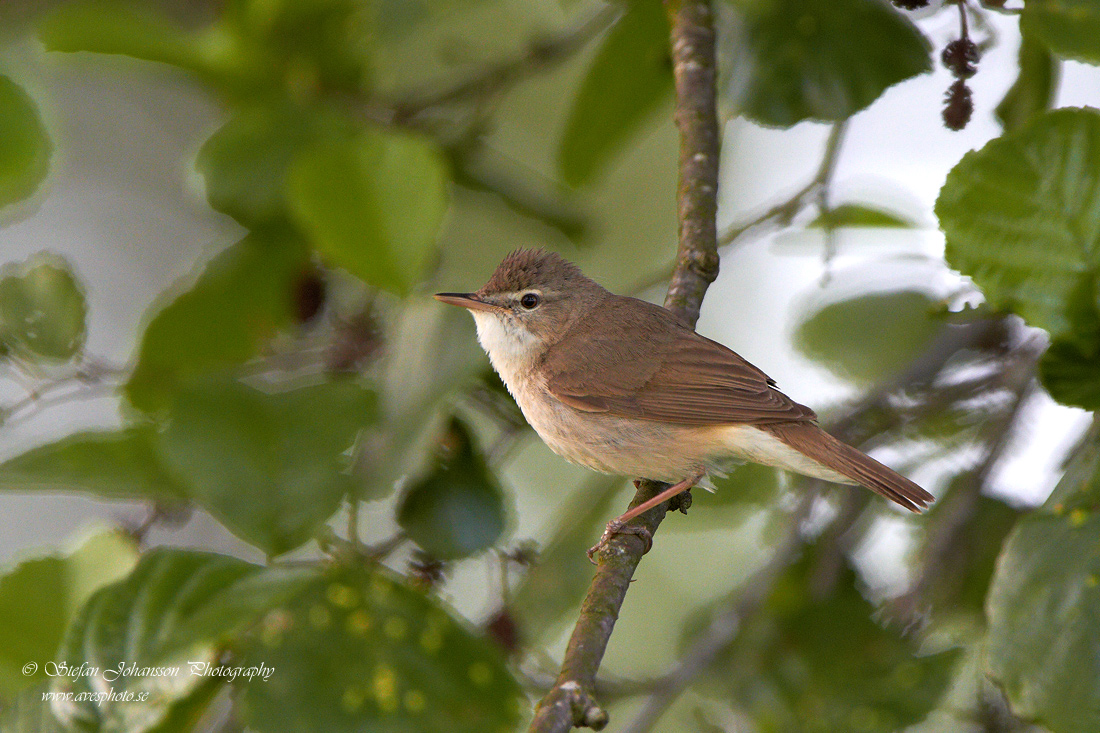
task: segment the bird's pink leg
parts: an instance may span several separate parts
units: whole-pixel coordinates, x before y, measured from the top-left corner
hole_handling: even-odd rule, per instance
[[[607,524],[604,532],[599,542],[586,552],[591,562],[595,563],[594,554],[603,549],[615,534],[623,533],[640,535],[646,545],[643,554],[649,550],[652,545],[652,537],[649,531],[640,527],[625,527],[627,522],[654,507],[691,488],[706,474],[701,470],[695,474],[671,486],[656,496],[629,510]]]

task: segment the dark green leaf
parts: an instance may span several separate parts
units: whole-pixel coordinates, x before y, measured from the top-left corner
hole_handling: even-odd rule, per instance
[[[1047,47],[1033,36],[1025,31],[1022,36],[1018,55],[1019,75],[995,110],[996,115],[1006,131],[1017,130],[1034,117],[1051,108],[1058,85],[1060,66]]]
[[[22,88],[5,76],[0,75],[0,208],[29,196],[36,190],[47,174],[52,145],[33,101]]]
[[[0,491],[86,491],[101,497],[126,499],[143,498],[166,499],[183,497],[184,491],[162,464],[154,449],[155,432],[151,426],[140,426],[114,431],[92,431],[75,434],[17,456],[0,465]]]
[[[1048,393],[1058,402],[1091,410],[1100,410],[1100,277],[1095,270],[1081,275],[1076,286],[1068,293],[1065,307],[1068,331],[1052,343],[1039,361],[1039,376]]]
[[[1076,342],[1065,340],[1055,340],[1041,358],[1039,365],[1039,375],[1043,385],[1052,398],[1062,404],[1079,407],[1092,411],[1100,411],[1100,342],[1094,350],[1084,351]]]
[[[622,17],[609,33],[578,91],[567,121],[558,156],[558,165],[563,179],[573,187],[587,184],[615,158],[644,123],[669,96],[673,85],[669,47],[669,29],[662,3],[648,2],[630,3]]]
[[[38,558],[24,561],[0,578],[0,695],[8,697],[30,684],[47,680],[46,663],[54,659],[66,627],[81,606],[94,591],[126,575],[138,560],[137,547],[131,539],[117,532],[106,532],[92,537],[69,555]],[[27,674],[27,664],[33,664],[36,670]]]
[[[439,560],[450,560],[470,556],[492,547],[504,529],[505,513],[502,489],[473,444],[469,430],[460,422],[454,419],[443,439],[441,461],[430,474],[409,488],[402,499],[397,516],[399,523],[411,540]]]
[[[180,385],[242,363],[255,356],[277,332],[296,320],[296,287],[303,272],[311,267],[305,248],[296,241],[253,234],[222,252],[207,264],[196,282],[159,309],[146,328],[139,350],[137,365],[124,390],[132,406],[148,413],[165,409]]]
[[[932,572],[928,598],[921,599],[933,603],[935,608],[969,613],[981,618],[983,614],[985,601],[995,568],[1006,538],[1023,513],[997,499],[982,496],[972,509],[964,531],[957,533],[949,550],[950,562]],[[943,542],[941,532],[951,532],[957,529],[958,515],[956,505],[957,500],[968,501],[953,483],[935,504],[928,516],[927,543]],[[962,482],[976,480],[972,473],[964,473],[955,480]]]
[[[246,681],[240,704],[240,716],[250,727],[265,733],[348,733],[368,730],[377,733],[475,733],[514,731],[523,699],[519,686],[503,662],[499,651],[487,640],[472,633],[443,606],[402,584],[382,568],[335,567],[287,606],[268,614],[252,644],[244,650],[243,664],[275,669],[271,679]]]
[[[916,224],[894,212],[861,204],[842,204],[819,214],[807,227],[812,228],[833,228],[856,227],[881,228],[913,228]]]
[[[779,581],[764,609],[741,633],[737,644],[703,686],[727,696],[731,693],[761,731],[803,733],[842,731],[893,732],[922,720],[933,709],[946,688],[958,656],[954,651],[922,656],[917,643],[873,622],[874,608],[858,593],[853,572],[843,572],[831,597],[814,601],[809,590],[808,562],[803,561]]]
[[[270,84],[279,95],[290,91],[298,100],[325,96],[360,95],[369,87],[374,46],[374,21],[377,10],[373,4],[355,0],[313,0],[309,2],[278,0],[257,5],[251,2],[227,3],[207,41],[208,46],[223,53],[216,57],[223,61],[223,67],[236,77],[243,95],[254,96]]]
[[[66,52],[88,52],[125,55],[144,60],[164,63],[192,69],[203,67],[202,52],[195,36],[160,11],[154,4],[121,0],[90,0],[61,4],[43,20],[38,31],[46,50]]]
[[[936,211],[946,238],[946,253],[949,264],[974,280],[994,309],[1013,310],[1033,325],[1047,329],[1056,338],[1071,334],[1069,300],[1083,273],[1100,272],[1100,113],[1091,109],[1060,109],[1040,116],[1020,130],[993,140],[980,150],[968,153],[950,172],[937,200]]]
[[[925,293],[914,291],[897,291],[864,295],[825,306],[801,323],[794,336],[794,343],[803,354],[821,363],[839,376],[859,383],[872,384],[894,374],[908,364],[927,344],[942,325],[936,317],[936,301]]]
[[[70,359],[83,347],[86,336],[86,305],[84,291],[66,261],[53,255],[39,255],[14,268],[4,268],[10,274],[0,278],[0,355],[10,352],[22,358],[61,361]]]
[[[1100,511],[1100,442],[1094,428],[1091,439],[1076,456],[1053,495],[1042,508],[1021,520],[1008,540],[997,567],[987,604],[989,622],[988,663],[994,680],[1002,687],[1015,715],[1036,720],[1057,733],[1089,733],[1100,729]]]
[[[737,32],[731,34],[730,47],[734,57],[728,88],[736,109],[763,125],[789,127],[803,120],[843,121],[871,104],[891,85],[931,70],[930,45],[912,23],[884,3],[873,0],[731,0],[743,19]]]
[[[212,207],[230,215],[250,227],[290,218],[285,195],[287,171],[298,152],[316,139],[330,133],[338,123],[324,111],[277,103],[242,108],[208,139],[199,152],[195,166],[205,178],[207,197]]]
[[[349,381],[329,382],[272,395],[232,381],[213,381],[181,390],[170,412],[170,420],[158,443],[162,459],[190,489],[190,495],[241,538],[276,556],[305,543],[334,512],[355,484],[348,471],[350,461],[346,454],[360,429],[372,422],[375,414],[375,394]]]
[[[289,194],[292,211],[313,245],[332,265],[342,267],[371,285],[404,295],[422,278],[435,253],[437,237],[448,205],[448,176],[444,159],[433,143],[423,137],[397,130],[367,130],[353,139],[323,142],[310,147],[300,155],[289,173]]]
[[[56,692],[93,693],[113,690],[116,695],[133,694],[133,700],[70,701],[54,705],[54,713],[70,727],[86,730],[107,730],[134,733],[156,730],[181,706],[204,700],[225,678],[208,674],[219,665],[220,653],[262,614],[304,588],[313,577],[313,571],[283,568],[263,568],[227,556],[172,549],[149,550],[126,580],[101,589],[91,597],[69,628],[56,661],[78,669],[83,663],[98,670],[91,676],[55,677],[52,689]]]
[[[1033,34],[1045,42],[1050,49],[1062,56],[1094,64],[1100,63],[1100,6],[1093,0],[1028,0],[1024,5],[1021,21],[1021,27],[1025,35]]]

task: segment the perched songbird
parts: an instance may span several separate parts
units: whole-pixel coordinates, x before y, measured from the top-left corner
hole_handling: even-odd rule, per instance
[[[668,310],[642,300],[615,295],[587,277],[574,265],[552,252],[523,250],[508,255],[480,290],[470,293],[439,293],[438,301],[467,308],[475,319],[480,344],[530,424],[551,449],[568,460],[599,472],[636,476],[673,484],[668,490],[610,523],[601,545],[629,519],[699,482],[705,474],[737,461],[752,461],[839,483],[860,484],[916,513],[934,498],[915,483],[819,428],[813,411],[784,395],[766,374],[723,345],[697,334]]]

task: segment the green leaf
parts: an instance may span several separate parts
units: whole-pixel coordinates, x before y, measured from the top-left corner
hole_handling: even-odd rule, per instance
[[[0,75],[0,208],[30,196],[38,187],[47,175],[52,145],[32,99],[22,88],[5,76]]]
[[[305,543],[334,512],[355,483],[348,472],[350,460],[346,455],[359,430],[374,420],[375,394],[350,381],[328,382],[281,393],[268,394],[236,382],[213,380],[181,391],[171,410],[169,424],[160,436],[159,451],[164,461],[190,489],[190,495],[239,537],[276,556]]]
[[[1092,350],[1084,352],[1076,342],[1065,340],[1055,340],[1041,358],[1039,365],[1039,375],[1043,385],[1052,398],[1062,404],[1079,407],[1092,411],[1100,411],[1100,343]]]
[[[204,176],[208,200],[213,208],[228,214],[247,226],[254,227],[267,223],[287,220],[290,216],[286,199],[287,172],[296,155],[316,139],[331,135],[340,125],[338,120],[324,110],[301,107],[282,102],[238,108],[232,117],[203,144],[196,161],[196,168]]]
[[[22,358],[32,360],[67,361],[77,354],[83,346],[86,338],[86,303],[83,289],[65,260],[52,254],[40,254],[13,268],[3,268],[12,274],[0,278],[0,355],[10,352]]]
[[[203,65],[195,35],[150,4],[123,0],[90,0],[62,4],[44,18],[39,28],[39,37],[47,50],[65,52],[87,52],[125,55],[144,60],[164,63],[191,69],[201,69]]]
[[[807,226],[811,228],[846,228],[857,227],[880,228],[912,228],[916,226],[913,222],[891,211],[861,204],[842,204],[821,213],[811,222]]]
[[[269,87],[277,94],[289,93],[300,99],[361,95],[369,88],[375,45],[374,20],[378,12],[374,4],[353,0],[274,0],[269,2],[233,2],[225,5],[209,35],[204,39],[221,67],[233,74],[232,80],[243,96],[255,96]]]
[[[0,491],[85,491],[101,497],[125,499],[146,498],[163,499],[182,498],[184,491],[162,464],[154,449],[155,433],[151,426],[138,426],[114,431],[92,431],[79,433],[31,450],[0,464]]]
[[[946,689],[959,654],[953,651],[921,655],[918,643],[872,621],[875,610],[857,590],[853,573],[845,567],[831,596],[815,601],[810,590],[809,562],[803,561],[779,580],[763,611],[745,627],[731,651],[721,658],[711,678],[700,685],[727,697],[731,694],[762,731],[801,733],[856,731],[891,733],[922,720],[936,705]]]
[[[371,285],[403,295],[421,280],[434,255],[439,230],[448,206],[448,176],[444,159],[434,144],[424,137],[394,130],[369,130],[353,138],[319,143],[304,151],[291,168],[288,185],[292,212],[314,246],[331,264],[342,267]]]
[[[1071,463],[1055,492],[1042,508],[1021,520],[1008,540],[998,565],[986,606],[989,620],[988,657],[990,673],[1005,693],[1015,715],[1036,721],[1059,733],[1088,733],[1100,729],[1100,511],[1100,443],[1095,428],[1089,440]]]
[[[244,650],[242,664],[275,669],[271,679],[246,681],[239,707],[241,719],[252,728],[268,733],[342,733],[356,731],[439,733],[479,733],[514,730],[524,701],[519,686],[505,665],[498,649],[484,638],[473,634],[443,606],[399,582],[385,568],[335,567],[290,604],[267,615],[254,641]]]
[[[105,532],[91,537],[71,554],[31,559],[22,562],[0,578],[0,696],[7,698],[27,686],[47,679],[47,663],[54,659],[67,625],[78,610],[94,591],[125,576],[139,559],[134,541],[120,532]],[[33,665],[34,671],[28,674],[28,665]],[[39,697],[39,706],[45,707]]]
[[[286,568],[264,568],[222,555],[160,548],[147,551],[128,578],[93,594],[69,628],[56,660],[70,669],[95,668],[94,674],[53,678],[53,692],[94,693],[110,690],[123,699],[54,702],[54,714],[71,729],[140,732],[156,730],[178,712],[178,707],[205,701],[225,677],[210,674],[219,667],[220,654],[265,612],[306,587],[314,571]]]
[[[493,546],[504,530],[505,516],[503,492],[498,482],[475,447],[468,429],[459,420],[453,420],[443,439],[441,461],[431,473],[410,487],[401,500],[397,516],[398,521],[410,539],[434,557],[443,560],[452,560],[476,554]]]
[[[161,305],[144,331],[135,369],[124,389],[131,404],[139,410],[152,413],[166,408],[181,385],[225,370],[251,359],[282,329],[294,322],[296,312],[295,293],[302,274],[311,268],[310,260],[303,246],[297,241],[253,234],[225,250],[210,261],[190,288],[178,294],[167,305]]]
[[[1016,131],[1033,118],[1051,107],[1058,84],[1060,65],[1046,46],[1025,30],[1022,36],[1018,56],[1019,75],[994,112],[1006,131]]]
[[[1042,40],[1052,50],[1062,56],[1094,64],[1100,63],[1100,6],[1093,0],[1029,0],[1024,5],[1021,21],[1021,28],[1025,35],[1033,34]]]
[[[974,280],[994,309],[1015,311],[1032,325],[1047,329],[1055,339],[1072,333],[1069,302],[1083,275],[1100,272],[1100,113],[1092,109],[1060,109],[1040,116],[1020,130],[993,140],[980,150],[968,153],[950,172],[937,200],[936,211],[946,238],[946,256],[950,265]]]
[[[756,122],[771,126],[789,127],[805,119],[838,122],[871,105],[889,86],[931,70],[929,43],[907,18],[883,3],[872,0],[730,0],[743,18],[738,31],[730,35],[729,47],[735,56],[727,87],[737,109]]]
[[[1054,341],[1043,355],[1039,363],[1039,377],[1050,396],[1062,404],[1082,407],[1089,410],[1100,410],[1100,273],[1094,271],[1082,274],[1077,284],[1068,294],[1065,308],[1068,325],[1068,332]]]
[[[909,290],[868,294],[827,305],[814,313],[800,324],[794,335],[794,342],[799,351],[822,364],[839,376],[861,384],[873,384],[905,367],[927,344],[942,325],[936,317],[936,301],[926,293]]]
[[[997,499],[980,496],[974,508],[962,510],[969,513],[965,530],[956,534],[949,548],[952,561],[932,574],[928,596],[920,600],[931,602],[936,610],[961,611],[982,619],[985,602],[997,562],[1007,537],[1023,513]],[[933,507],[928,516],[929,527],[926,533],[926,545],[933,545],[944,540],[942,534],[956,531],[960,515],[956,502],[971,500],[962,496],[963,492],[956,492],[957,484],[952,483]],[[955,482],[971,482],[977,480],[972,473],[966,472],[957,477]]]
[[[579,88],[568,118],[558,154],[558,166],[563,179],[571,186],[580,186],[591,182],[625,147],[631,138],[671,94],[673,83],[669,47],[669,29],[663,5],[657,2],[631,3],[608,35]]]

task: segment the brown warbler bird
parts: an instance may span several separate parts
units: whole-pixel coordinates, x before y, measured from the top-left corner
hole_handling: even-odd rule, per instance
[[[630,519],[698,483],[709,471],[718,473],[732,462],[751,461],[838,483],[859,484],[912,511],[920,512],[934,497],[913,482],[819,428],[814,412],[780,392],[771,378],[730,349],[695,332],[666,309],[638,299],[615,295],[581,273],[579,268],[552,252],[522,249],[507,256],[480,290],[470,293],[439,293],[435,299],[468,309],[475,321],[479,343],[531,425],[552,450],[570,461],[600,472],[636,476],[672,484],[667,490],[609,523],[601,542],[589,551],[590,558],[617,531],[642,533],[623,526]]]

